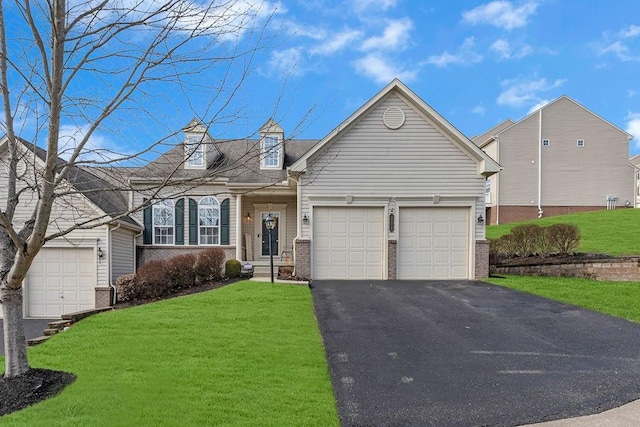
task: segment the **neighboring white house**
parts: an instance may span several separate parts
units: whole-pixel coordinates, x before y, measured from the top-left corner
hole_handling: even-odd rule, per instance
[[[544,106],[517,122],[506,121],[472,140],[504,168],[499,174],[490,177],[487,186],[487,218],[489,224],[501,224],[569,213],[634,206],[634,173],[628,158],[630,135],[566,96],[562,96]]]
[[[633,155],[629,160],[630,165],[633,167],[635,176],[635,206],[636,208],[640,208],[640,155]]]
[[[118,209],[102,209],[125,212],[128,204],[137,205],[149,197],[155,184],[169,176],[184,183],[182,191],[161,193],[148,208],[112,225],[70,236],[77,246],[65,241],[47,244],[41,258],[46,265],[50,257],[74,259],[83,271],[72,272],[90,305],[101,306],[109,303],[91,291],[111,286],[118,276],[152,260],[213,247],[225,249],[227,257],[250,262],[257,267],[269,265],[269,243],[263,219],[269,214],[277,220],[271,243],[278,264],[292,263],[299,277],[314,279],[470,279],[488,276],[488,246],[484,233],[486,179],[500,170],[500,166],[402,83],[395,79],[322,140],[290,140],[278,124],[270,119],[260,129],[260,138],[249,140],[214,140],[200,123],[194,120],[184,128],[184,142],[143,167],[128,169],[131,195],[118,200]],[[71,277],[56,278],[56,271],[34,280],[40,269],[30,272],[26,290],[27,316],[48,316],[71,310],[60,290],[60,283],[74,283]],[[56,290],[48,293],[42,311],[37,311],[31,287]],[[76,202],[99,210],[98,203],[89,196]],[[101,174],[79,171],[95,179]]]

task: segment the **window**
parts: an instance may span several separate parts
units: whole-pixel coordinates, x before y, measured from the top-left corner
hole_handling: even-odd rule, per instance
[[[166,244],[167,245],[174,244],[174,224],[175,220],[174,215],[174,202],[171,200],[163,200],[153,205],[153,240],[154,244],[162,245]]]
[[[262,146],[263,152],[262,163],[262,167],[275,168],[280,166],[279,162],[280,158],[280,138],[275,135],[268,135],[263,138]]]
[[[543,139],[542,142],[542,146],[544,147],[548,147],[550,144],[550,140],[548,139]]]
[[[204,158],[203,135],[187,135],[185,142],[185,147],[186,165],[189,167],[204,167]]]
[[[202,245],[216,245],[220,244],[220,206],[218,201],[213,197],[203,197],[200,201],[198,205],[199,242]]]
[[[585,143],[584,139],[578,139],[577,142],[577,147],[584,147]]]

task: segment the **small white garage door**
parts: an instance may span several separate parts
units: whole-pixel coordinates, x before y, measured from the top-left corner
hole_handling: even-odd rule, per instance
[[[398,258],[398,279],[464,279],[469,278],[469,208],[400,208],[399,213]]]
[[[383,279],[383,265],[384,221],[383,208],[361,207],[315,207],[313,211],[313,279]]]
[[[96,275],[94,250],[90,248],[43,248],[34,261],[27,277],[27,306],[26,315],[30,317],[57,317],[61,315],[87,309],[95,308],[95,297]]]

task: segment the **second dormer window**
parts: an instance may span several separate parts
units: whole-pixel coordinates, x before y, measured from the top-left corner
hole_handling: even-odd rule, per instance
[[[204,148],[202,142],[202,138],[203,139],[201,135],[187,135],[185,140],[186,158],[186,163],[187,167],[200,168],[204,166]]]
[[[263,138],[262,149],[263,149],[262,166],[268,168],[276,168],[280,166],[280,153],[281,145],[280,138],[276,135],[268,135]]]

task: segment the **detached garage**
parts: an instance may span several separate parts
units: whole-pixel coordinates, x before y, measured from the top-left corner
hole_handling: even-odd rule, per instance
[[[488,276],[488,244],[484,234],[485,190],[486,178],[500,171],[500,166],[401,82],[395,79],[288,168],[289,173],[298,187],[300,222],[295,247],[296,276],[314,279],[466,279],[482,278]]]

